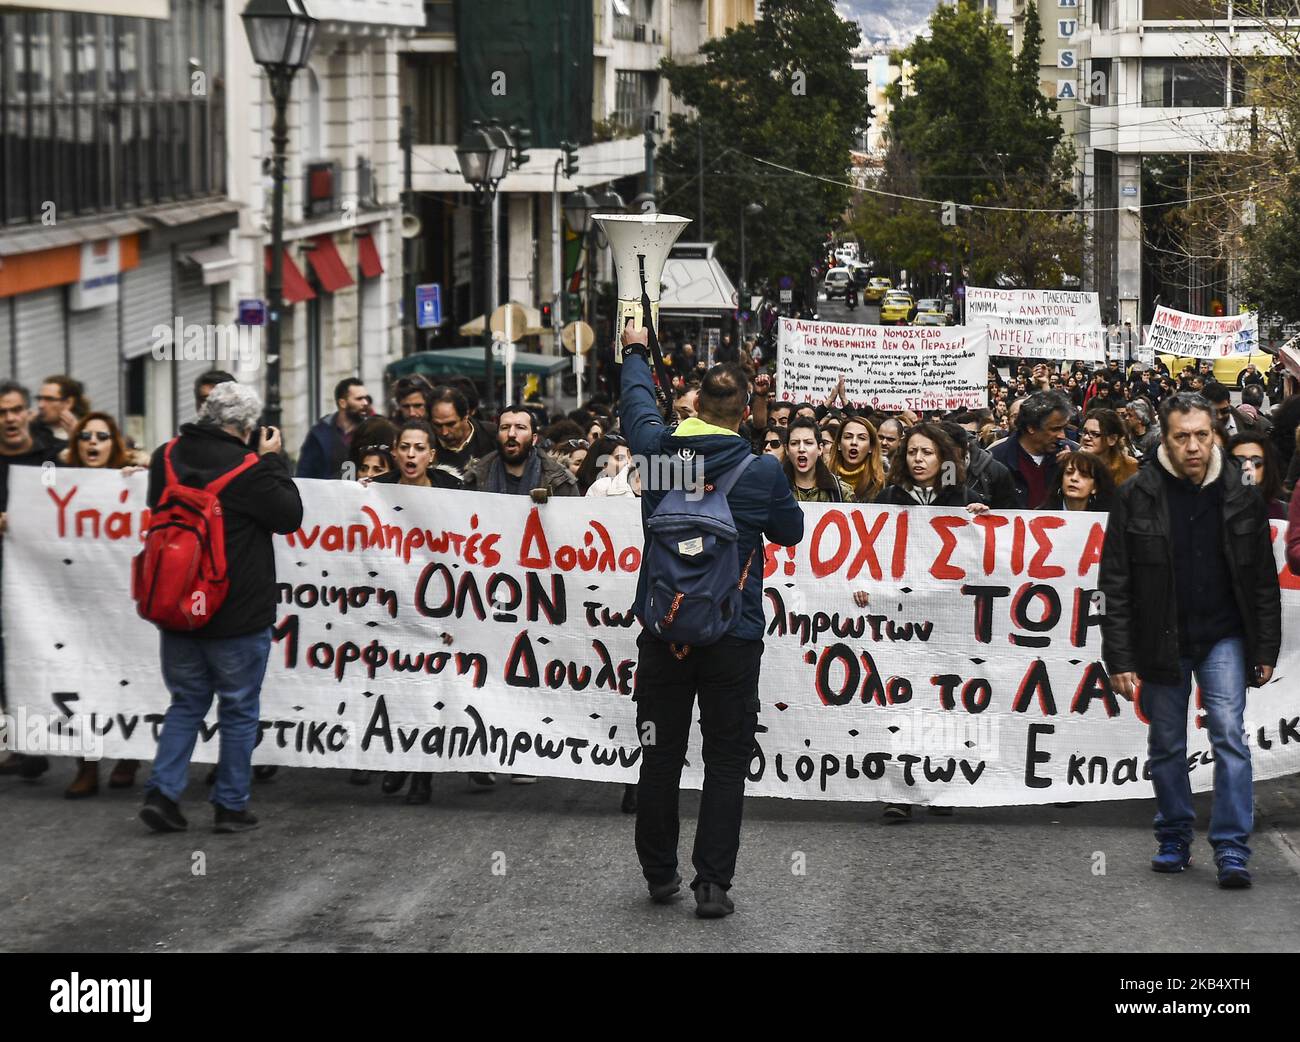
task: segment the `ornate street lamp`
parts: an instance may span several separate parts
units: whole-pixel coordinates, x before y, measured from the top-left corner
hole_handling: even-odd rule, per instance
[[[272,129],[272,175],[271,268],[266,284],[268,301],[266,370],[266,412],[269,425],[279,427],[281,421],[280,370],[281,313],[283,308],[283,211],[286,153],[288,138],[286,112],[294,76],[309,61],[319,23],[308,12],[303,0],[250,0],[242,16],[253,59],[266,73],[274,103],[274,119]]]
[[[494,122],[486,126],[475,120],[465,132],[456,150],[457,159],[463,177],[474,191],[475,199],[489,223],[498,186],[508,170],[515,147],[506,131]],[[483,287],[484,351],[484,368],[485,390],[483,416],[492,414],[495,402],[495,373],[490,322],[493,299],[493,279],[495,236],[489,231],[481,265],[479,285]]]

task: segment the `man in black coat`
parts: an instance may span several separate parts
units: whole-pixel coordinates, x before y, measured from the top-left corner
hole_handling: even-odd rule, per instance
[[[1020,509],[1041,509],[1055,483],[1057,472],[1057,458],[1063,451],[1077,449],[1077,445],[1065,439],[1070,411],[1070,402],[1062,393],[1053,391],[1038,391],[1023,400],[1016,415],[1014,434],[991,449],[989,454],[1009,471],[1016,491],[1017,505]]]
[[[1109,518],[1100,567],[1100,588],[1104,597],[1103,654],[1115,691],[1132,700],[1141,681],[1140,704],[1149,724],[1149,768],[1157,799],[1155,831],[1159,849],[1151,864],[1155,871],[1180,872],[1189,864],[1194,815],[1187,757],[1187,714],[1193,672],[1200,687],[1214,763],[1214,797],[1208,838],[1215,851],[1220,887],[1250,886],[1248,838],[1253,826],[1252,768],[1244,733],[1246,688],[1270,682],[1282,640],[1280,594],[1265,503],[1215,443],[1213,406],[1200,395],[1178,394],[1161,406],[1162,440],[1154,461],[1118,490]]]
[[[188,770],[196,735],[215,693],[219,701],[220,756],[211,800],[215,808],[214,832],[238,832],[257,827],[258,819],[247,810],[252,754],[258,733],[260,692],[269,654],[277,594],[272,534],[293,532],[302,525],[302,499],[282,457],[280,431],[262,427],[257,460],[219,491],[229,582],[227,597],[205,625],[191,632],[160,631],[162,675],[172,697],[158,742],[158,748],[140,816],[154,831],[182,831],[189,825],[177,806],[188,781]],[[254,389],[234,382],[214,386],[205,404],[202,421],[182,426],[179,437],[154,452],[150,469],[148,506],[156,511],[168,488],[165,455],[168,451],[178,484],[203,488],[249,461],[251,439],[263,406]]]

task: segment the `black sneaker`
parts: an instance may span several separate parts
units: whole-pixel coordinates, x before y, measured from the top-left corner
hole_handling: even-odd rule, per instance
[[[146,794],[139,816],[155,832],[172,832],[188,830],[188,822],[181,813],[178,804],[166,797],[158,789],[150,789]]]
[[[657,884],[651,883],[647,884],[651,901],[657,904],[666,904],[671,902],[680,891],[682,881],[680,875],[674,875],[673,879],[667,882]]]
[[[215,808],[213,832],[218,833],[235,833],[249,831],[259,827],[259,820],[252,812],[247,810],[237,811],[231,810],[218,804]]]
[[[469,777],[472,787],[479,789],[489,789],[494,787],[496,783],[495,775],[490,773],[470,773]]]
[[[636,784],[625,784],[621,804],[621,812],[625,814],[636,814],[638,807],[638,790]]]
[[[724,889],[718,884],[705,882],[699,884],[695,891],[697,917],[708,919],[721,918],[733,913],[735,909],[734,904]]]
[[[405,799],[406,804],[416,805],[431,802],[431,773],[412,773],[410,787]]]

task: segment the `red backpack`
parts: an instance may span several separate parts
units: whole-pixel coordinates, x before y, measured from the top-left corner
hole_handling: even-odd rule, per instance
[[[151,516],[142,551],[133,559],[132,592],[140,616],[166,630],[186,632],[206,626],[224,602],[228,589],[222,509],[218,496],[232,480],[257,463],[259,456],[250,452],[238,466],[200,489],[179,483],[170,457],[178,439],[173,439],[165,448],[166,485]]]

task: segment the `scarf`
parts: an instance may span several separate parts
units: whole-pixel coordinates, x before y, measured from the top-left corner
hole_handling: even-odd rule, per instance
[[[865,457],[857,468],[850,469],[837,459],[835,470],[837,476],[852,489],[856,491],[861,480],[864,476],[869,462],[869,457]]]
[[[518,480],[517,489],[521,489],[525,494],[541,485],[541,461],[539,453],[534,448],[527,457],[523,473]],[[495,456],[488,470],[484,491],[491,493],[508,494],[512,491],[507,485],[507,476],[499,451]]]
[[[910,485],[905,488],[911,497],[920,505],[933,505],[937,495],[937,490],[932,487],[925,487]]]

